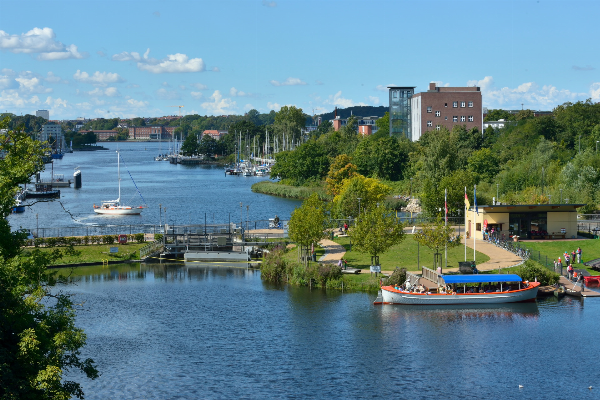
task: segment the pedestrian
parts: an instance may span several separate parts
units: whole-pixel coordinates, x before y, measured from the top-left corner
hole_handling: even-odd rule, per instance
[[[582,251],[580,247],[578,247],[577,252],[578,259],[578,263],[582,263]]]
[[[348,228],[348,224],[346,223],[344,223],[344,231],[347,235]]]
[[[571,254],[571,259],[573,264],[576,263],[576,252],[574,249],[573,252]]]
[[[578,279],[578,284],[580,281],[581,285],[581,292],[584,292],[585,281],[584,280],[583,274],[580,273]]]
[[[341,258],[338,262],[338,267],[342,268],[343,264],[343,263]]]
[[[567,268],[568,276],[568,278],[571,282],[573,275],[573,269],[572,265],[569,264]]]
[[[344,270],[348,269],[347,268],[347,260],[345,259],[343,259]]]

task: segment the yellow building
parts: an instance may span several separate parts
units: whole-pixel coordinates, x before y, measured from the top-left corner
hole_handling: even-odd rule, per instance
[[[508,205],[478,206],[478,214],[472,206],[467,213],[466,230],[471,239],[475,233],[477,239],[483,239],[484,231],[491,233],[492,229],[497,232],[505,238],[516,236],[520,239],[544,239],[577,238],[577,209],[584,204],[534,204],[532,205]]]

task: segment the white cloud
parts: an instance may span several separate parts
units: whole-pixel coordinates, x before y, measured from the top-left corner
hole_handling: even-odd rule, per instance
[[[380,101],[380,99],[378,97],[374,96],[369,96],[368,98],[370,102],[374,105],[379,105]]]
[[[217,67],[213,67],[211,70],[211,71],[216,72],[220,72],[220,69]]]
[[[47,82],[54,83],[68,84],[70,82],[67,80],[65,80],[60,77],[56,75],[52,72],[48,72],[46,77],[45,79]]]
[[[391,84],[387,85],[377,85],[375,89],[375,90],[380,91],[387,92],[389,91],[388,86],[398,86],[395,84]]]
[[[209,88],[205,85],[200,83],[194,83],[190,85],[192,86],[198,90],[206,90]]]
[[[567,89],[558,89],[551,85],[545,85],[541,87],[536,82],[529,82],[523,83],[514,88],[505,87],[501,88],[495,87],[493,77],[487,76],[481,80],[471,80],[467,82],[467,86],[479,86],[481,89],[484,106],[490,108],[519,109],[522,103],[525,108],[537,110],[546,110],[551,109],[558,105],[568,101],[577,101],[586,98],[589,94],[573,92]],[[594,93],[592,88],[590,88],[590,94]]]
[[[215,90],[211,96],[212,102],[205,102],[201,104],[202,108],[208,110],[211,114],[215,115],[219,115],[228,114],[232,113],[232,109],[236,106],[236,102],[228,98],[223,97],[219,90]]]
[[[134,99],[130,99],[126,101],[130,105],[135,108],[143,108],[147,106],[148,106],[149,103],[145,101],[139,101]]]
[[[203,96],[202,92],[190,92],[190,95],[195,99],[199,99],[203,97]]]
[[[449,83],[445,83],[441,81],[431,81],[431,83],[435,83],[436,85],[436,87],[450,87],[450,85]],[[429,89],[429,86],[428,87]]]
[[[106,57],[107,55],[104,51],[100,50],[96,52],[98,56],[99,55],[101,57]]]
[[[238,90],[234,87],[233,86],[230,90],[230,96],[235,97],[251,97],[253,96],[252,93],[248,93],[241,91]]]
[[[44,103],[52,108],[50,110],[62,107],[66,108],[67,106],[67,101],[60,98],[55,99],[49,96]]]
[[[117,83],[125,81],[117,73],[103,72],[96,71],[93,75],[91,75],[84,71],[77,70],[77,71],[73,76],[75,80],[83,83],[87,83],[102,86],[106,86],[110,83]]]
[[[156,90],[156,94],[159,99],[168,100],[179,99],[181,96],[174,90],[170,90],[163,88]]]
[[[8,110],[10,109],[27,107],[40,104],[40,101],[37,95],[32,96],[28,98],[22,97],[17,91],[13,90],[3,90],[0,94],[0,108]]]
[[[318,80],[316,80],[315,83],[317,85],[324,85],[324,83],[322,81]]]
[[[109,87],[105,89],[103,89],[97,88],[93,90],[88,92],[83,92],[87,95],[94,97],[117,97],[121,96],[117,88],[113,87]]]
[[[170,55],[160,60],[149,57],[150,48],[149,47],[142,57],[138,52],[123,52],[112,56],[112,60],[117,61],[136,61],[138,69],[157,74],[162,73],[202,72],[205,70],[205,66],[204,61],[200,58],[193,58],[191,59],[185,54],[178,53]]]
[[[25,33],[12,35],[0,29],[0,49],[8,50],[13,53],[23,53],[27,54],[38,53],[38,60],[44,60],[82,59],[89,55],[84,52],[80,53],[76,45],[72,44],[67,46],[55,39],[56,35],[51,28],[37,28],[37,27]]]
[[[267,107],[271,110],[279,111],[281,109],[281,105],[277,103],[273,103],[269,102],[267,103]]]
[[[19,84],[19,90],[23,93],[48,93],[52,92],[52,88],[47,88],[40,84],[41,79],[37,77],[29,77],[21,76],[15,79]]]
[[[277,7],[277,3],[275,1],[271,1],[263,0],[262,3],[263,6],[271,8]]]
[[[303,85],[307,85],[307,83],[298,78],[294,78],[290,77],[285,80],[286,81],[280,82],[275,80],[271,80],[270,83],[274,86],[290,86]]]
[[[170,87],[170,84],[169,83],[165,81],[165,82],[162,83],[162,86],[166,87]]]
[[[600,101],[600,82],[596,82],[592,84],[590,88],[590,96],[592,100],[597,102]]]
[[[128,87],[127,88],[138,88],[141,86],[137,84],[130,84],[126,86]]]
[[[179,88],[182,90],[187,90],[187,87],[184,85],[179,85]]]
[[[339,91],[334,96],[330,95],[328,99],[324,101],[327,105],[328,104],[345,108],[355,106],[364,106],[368,105],[362,102],[356,103],[350,99],[343,98],[341,95],[343,91]]]

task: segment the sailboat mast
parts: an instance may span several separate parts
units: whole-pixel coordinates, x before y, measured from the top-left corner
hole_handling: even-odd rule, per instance
[[[121,188],[120,169],[120,162],[119,151],[116,151],[118,160],[118,198],[117,202],[119,202],[120,204]]]

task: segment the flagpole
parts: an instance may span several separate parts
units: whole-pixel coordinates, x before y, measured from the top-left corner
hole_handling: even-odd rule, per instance
[[[447,228],[448,219],[447,212],[447,187],[445,190],[445,227]],[[446,239],[445,248],[445,267],[447,270],[448,265],[447,254],[447,241]]]
[[[465,257],[465,263],[467,260],[467,214],[468,210],[467,205],[467,200],[468,202],[466,187],[464,188],[465,192],[465,210],[464,214],[465,228],[465,239],[464,243]]]
[[[474,263],[476,260],[476,219],[474,222],[475,228],[473,232],[473,236],[474,246],[473,245],[474,253]],[[476,185],[474,185],[474,196],[475,212],[477,212],[477,208],[476,189]],[[474,219],[476,218],[474,212]]]

